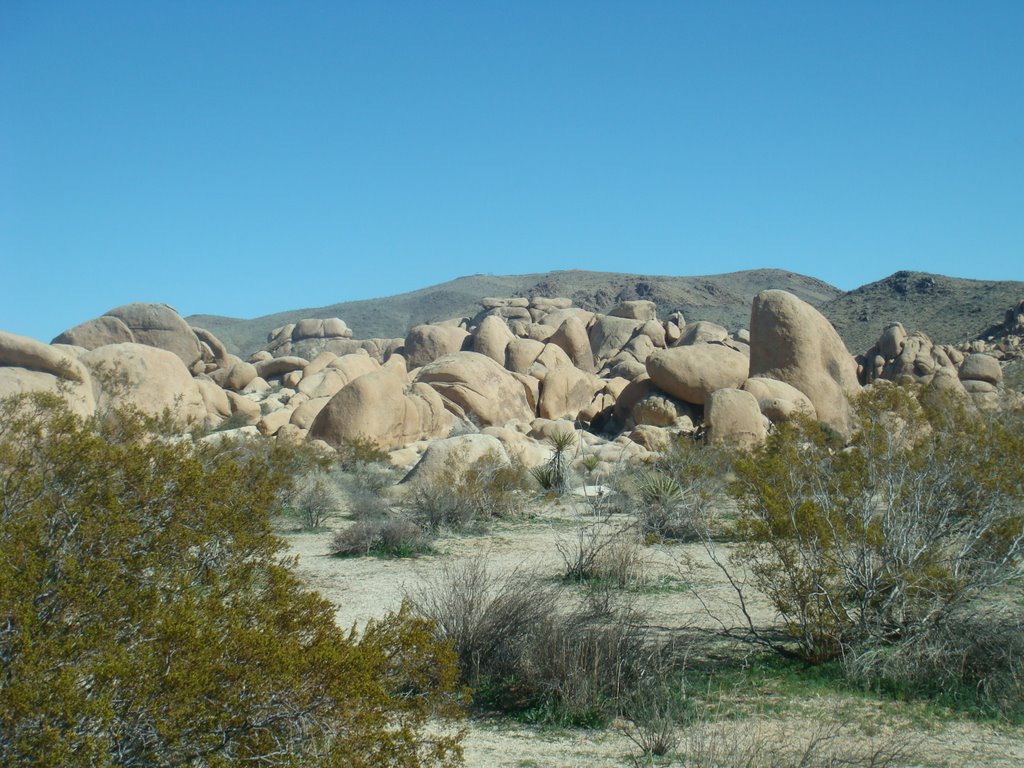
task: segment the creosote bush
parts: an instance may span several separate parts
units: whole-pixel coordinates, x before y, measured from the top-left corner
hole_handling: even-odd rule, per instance
[[[222,445],[216,448],[164,438],[154,421],[123,410],[90,420],[79,420],[56,397],[32,396],[0,401],[0,736],[0,764],[7,766],[152,766],[156,765],[379,766],[455,765],[459,760],[458,734],[427,725],[430,718],[458,714],[458,675],[454,657],[429,622],[404,610],[368,627],[361,636],[338,629],[331,604],[301,586],[270,527],[270,515],[295,468],[281,446]]]
[[[869,389],[856,403],[858,429],[847,446],[811,423],[781,425],[761,450],[737,460],[734,493],[741,515],[735,530],[742,542],[737,556],[778,611],[793,643],[770,645],[812,663],[842,657],[865,675],[888,674],[901,665],[917,674],[941,674],[943,679],[981,691],[994,675],[1014,672],[990,652],[993,624],[982,619],[1001,594],[1019,587],[1024,573],[1024,475],[1018,466],[1024,453],[1024,431],[1020,414],[1004,413],[998,418],[968,412],[951,402],[918,401],[912,392],[893,385]],[[963,633],[976,643],[950,642]]]

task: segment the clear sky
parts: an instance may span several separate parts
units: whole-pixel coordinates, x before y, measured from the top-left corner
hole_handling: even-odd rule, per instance
[[[494,1],[280,2],[0,0],[0,329],[44,338],[128,301],[163,301],[183,312],[245,316],[397,293],[471,273],[508,274],[573,268],[682,276],[773,266],[816,276],[846,290],[907,268],[982,279],[1024,279],[1024,2],[708,2]]]

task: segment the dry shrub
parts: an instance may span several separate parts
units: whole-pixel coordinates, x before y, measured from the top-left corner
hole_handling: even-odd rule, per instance
[[[959,613],[926,632],[891,646],[876,645],[848,654],[844,661],[847,674],[853,679],[909,694],[935,697],[953,706],[1019,719],[1024,715],[1024,613],[1019,609],[992,606],[977,612],[969,611]]]
[[[532,713],[533,718],[588,725],[602,723],[615,714],[640,682],[654,675],[663,653],[645,643],[638,618],[627,611],[597,621],[585,607],[563,605],[555,586],[520,571],[503,574],[492,571],[482,559],[445,567],[440,577],[424,583],[410,598],[416,611],[436,624],[440,637],[453,643],[465,683],[473,689],[477,707]]]
[[[322,527],[340,511],[342,504],[341,493],[326,472],[316,472],[307,476],[300,481],[292,499],[292,511],[304,528],[314,529]]]
[[[749,723],[736,724],[720,720],[699,722],[684,731],[677,742],[676,753],[688,768],[885,768],[904,764],[913,759],[914,742],[903,735],[893,734],[864,744],[850,725],[842,725],[843,719],[839,712],[829,717],[827,713],[817,720],[818,724],[809,733],[770,731],[763,724]],[[634,758],[634,765],[643,765],[642,760]]]
[[[392,557],[408,557],[431,551],[430,539],[416,523],[404,517],[378,518],[362,520],[338,532],[334,537],[332,542],[331,553],[338,556],[359,556],[374,555]]]
[[[531,488],[528,472],[518,460],[507,461],[493,454],[488,454],[466,466],[459,463],[453,456],[437,477],[417,483],[405,502],[406,511],[425,528],[432,530],[441,529],[462,530],[479,521],[522,515],[529,500]]]

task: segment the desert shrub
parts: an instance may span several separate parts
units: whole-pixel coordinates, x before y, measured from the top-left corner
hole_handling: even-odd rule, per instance
[[[346,439],[337,449],[336,461],[343,469],[350,470],[370,464],[386,464],[389,458],[388,453],[380,449],[372,439],[360,437]]]
[[[415,483],[404,504],[407,513],[428,530],[462,530],[479,521],[522,515],[528,503],[530,486],[527,472],[518,460],[506,461],[498,456],[488,454],[466,466],[459,465],[453,457],[438,476],[421,480]]]
[[[289,464],[269,461],[273,451],[242,446],[212,448],[162,437],[143,416],[123,411],[103,420],[79,420],[58,399],[38,396],[0,402],[0,656],[0,764],[7,766],[165,765],[368,766],[451,765],[459,759],[457,738],[426,724],[435,713],[445,713],[457,687],[454,658],[429,624],[407,612],[392,616],[358,636],[338,629],[331,604],[303,587],[280,554],[285,545],[273,535],[269,520],[279,492],[290,483]]]
[[[637,615],[622,613],[599,620],[577,605],[565,605],[553,585],[521,572],[498,574],[480,559],[464,564],[447,566],[439,578],[423,583],[410,599],[416,613],[429,619],[437,628],[441,638],[452,643],[458,656],[463,681],[472,689],[476,706],[520,713],[533,719],[585,725],[601,724],[620,711],[622,704],[641,681],[654,674],[662,655],[644,641]]]
[[[958,612],[943,623],[929,628],[921,634],[891,645],[871,645],[854,650],[843,659],[843,667],[850,678],[899,697],[928,697],[956,709],[978,712],[983,715],[1009,718],[1018,722],[1024,718],[1024,610],[1003,604]]]
[[[291,500],[291,512],[304,528],[313,529],[322,527],[339,513],[342,506],[341,494],[330,476],[324,471],[312,473],[300,479]]]
[[[893,386],[875,388],[857,401],[858,430],[847,447],[838,446],[833,436],[812,424],[784,425],[771,435],[764,449],[736,461],[737,482],[731,487],[742,514],[736,530],[744,542],[737,553],[758,586],[774,604],[795,644],[787,650],[812,663],[944,633],[954,616],[968,607],[977,610],[995,590],[1020,581],[1024,568],[1024,478],[1016,465],[1024,452],[1024,434],[1019,419],[1006,414],[997,419],[960,411],[951,403],[925,409],[908,390]]]
[[[913,758],[915,745],[903,735],[888,736],[864,741],[847,725],[841,725],[843,719],[838,712],[818,719],[820,724],[804,733],[771,730],[762,725],[736,724],[720,719],[701,718],[682,731],[675,745],[674,754],[689,768],[889,768],[918,763]],[[635,766],[654,764],[651,754],[632,759]]]
[[[623,484],[625,491],[634,501],[641,535],[647,540],[692,541],[714,535],[714,507],[724,495],[726,473],[731,459],[724,449],[698,444],[687,438],[674,440],[669,450],[659,456],[654,466],[640,468],[626,475]]]
[[[678,727],[693,719],[695,711],[692,701],[688,698],[684,687],[659,679],[639,688],[626,705],[621,731],[640,750],[640,757],[663,757],[673,752],[679,743]]]
[[[431,548],[430,538],[419,525],[404,516],[386,518],[381,517],[364,519],[337,532],[332,540],[331,553],[338,556],[360,556],[373,555],[385,557],[409,557],[430,552]]]

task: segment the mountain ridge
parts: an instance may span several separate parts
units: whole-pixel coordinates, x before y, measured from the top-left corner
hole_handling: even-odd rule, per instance
[[[938,343],[950,343],[974,339],[1003,318],[1006,308],[1024,299],[1024,281],[973,280],[923,272],[901,271],[846,292],[816,278],[786,270],[767,268],[709,275],[673,276],[567,270],[519,275],[474,274],[396,295],[283,311],[248,319],[205,314],[190,315],[187,322],[214,332],[231,350],[244,356],[261,347],[271,329],[305,318],[341,317],[359,338],[402,338],[410,326],[457,317],[473,317],[479,310],[479,300],[487,296],[567,296],[583,308],[605,312],[626,299],[648,299],[654,301],[661,317],[679,309],[688,320],[710,320],[734,329],[748,325],[751,298],[763,289],[776,288],[790,291],[816,307],[832,322],[854,355],[867,351],[887,323],[899,321],[910,331],[922,330]]]

